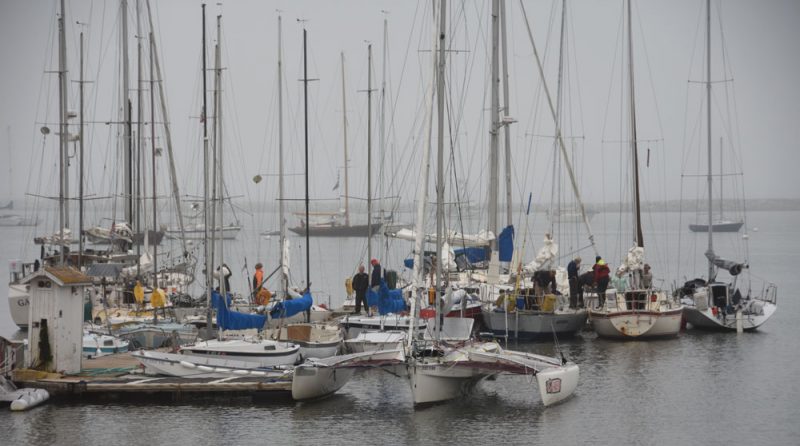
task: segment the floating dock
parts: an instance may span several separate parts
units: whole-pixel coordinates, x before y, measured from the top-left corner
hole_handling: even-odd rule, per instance
[[[150,398],[159,397],[169,400],[183,400],[189,398],[221,398],[240,397],[291,398],[292,378],[259,377],[187,378],[167,377],[144,375],[138,361],[127,352],[93,359],[83,359],[81,373],[77,375],[61,375],[24,369],[13,371],[12,379],[18,386],[46,389],[54,399],[81,399],[134,400],[138,397]]]

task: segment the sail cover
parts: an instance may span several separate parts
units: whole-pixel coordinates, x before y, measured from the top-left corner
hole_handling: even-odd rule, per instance
[[[719,268],[726,269],[733,277],[741,273],[743,269],[748,265],[724,259],[716,255],[713,250],[708,250],[705,254],[706,258],[713,264]]]
[[[260,331],[264,327],[266,320],[266,315],[250,314],[233,311],[228,308],[232,299],[228,293],[228,304],[224,303],[220,295],[217,291],[212,291],[212,302],[217,312],[217,323],[220,328],[224,330],[239,330],[255,328]]]
[[[299,313],[310,309],[313,304],[313,298],[310,292],[306,291],[300,298],[285,300],[276,304],[270,312],[270,317],[274,319],[281,318],[289,318]]]
[[[367,292],[367,302],[370,307],[377,306],[379,314],[383,315],[391,313],[399,313],[406,310],[406,304],[405,300],[402,296],[402,290],[396,289],[391,291],[388,287],[385,280],[381,279],[381,284],[377,293],[370,288]]]
[[[513,246],[514,228],[512,224],[502,230],[498,239],[499,257],[500,262],[509,262],[512,260],[513,252]]]

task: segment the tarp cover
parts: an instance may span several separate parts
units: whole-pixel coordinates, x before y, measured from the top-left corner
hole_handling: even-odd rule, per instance
[[[392,290],[389,289],[385,281],[382,278],[378,293],[369,288],[367,292],[367,302],[370,307],[377,306],[380,315],[383,315],[391,313],[399,313],[406,310],[406,304],[405,300],[402,296],[402,291],[398,289]]]
[[[499,257],[500,262],[509,262],[512,260],[513,252],[513,245],[514,229],[513,225],[509,225],[502,230],[498,239]]]
[[[228,305],[224,304],[218,291],[212,291],[212,303],[217,312],[217,325],[224,330],[241,330],[254,328],[258,330],[262,330],[266,322],[266,316],[262,315],[236,312],[228,309],[232,299],[229,293],[227,297]]]
[[[270,317],[274,319],[291,317],[299,313],[310,309],[313,304],[313,299],[311,293],[307,291],[301,297],[280,302],[277,303],[270,312]]]

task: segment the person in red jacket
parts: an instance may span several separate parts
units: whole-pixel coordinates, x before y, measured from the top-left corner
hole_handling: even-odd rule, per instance
[[[610,278],[610,269],[604,260],[600,258],[593,267],[594,275],[594,281],[598,297],[600,307],[602,308],[605,303],[605,296]]]

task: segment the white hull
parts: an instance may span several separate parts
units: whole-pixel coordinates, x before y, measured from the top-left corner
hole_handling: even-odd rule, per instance
[[[220,358],[195,357],[197,356],[149,351],[140,351],[132,354],[145,368],[145,374],[152,375],[162,375],[178,377],[205,378],[211,378],[242,377],[246,376],[284,378],[290,376],[290,370],[271,370],[253,366],[251,362]]]
[[[129,341],[112,336],[94,333],[84,333],[82,348],[82,356],[89,359],[127,351],[129,350]]]
[[[737,321],[736,314],[714,314],[711,308],[700,310],[693,306],[687,305],[684,311],[687,322],[696,328],[729,331],[737,331]],[[770,318],[777,308],[775,304],[763,301],[763,312],[760,314],[742,314],[742,331],[748,331],[755,330]]]
[[[558,311],[554,312],[543,312],[528,310],[520,310],[509,313],[484,309],[483,314],[484,323],[491,332],[497,336],[507,336],[512,339],[548,339],[553,337],[554,333],[558,336],[571,336],[584,328],[589,313],[583,309]]]
[[[190,240],[203,240],[206,235],[203,225],[199,225],[191,228],[187,227],[183,232],[184,238]],[[226,240],[235,240],[242,227],[238,226],[225,226],[222,230],[222,238]],[[177,229],[170,229],[166,231],[167,238],[178,239],[181,235],[181,231]],[[217,227],[214,232],[216,237],[218,238],[221,230]]]
[[[396,316],[391,314],[386,316],[361,317],[357,316],[353,317],[349,316],[342,320],[342,324],[346,330],[346,338],[351,339],[357,337],[361,331],[367,330],[372,331],[395,330],[407,330],[412,319],[407,316]],[[418,319],[415,325],[418,330],[425,331],[428,322],[423,319]]]
[[[207,358],[229,359],[249,363],[255,368],[265,368],[281,366],[290,366],[298,363],[301,348],[296,344],[266,340],[256,341],[237,340],[221,341],[211,340],[185,346],[180,349],[181,354]]]
[[[489,375],[469,368],[454,367],[448,362],[442,362],[432,359],[430,363],[415,361],[409,365],[407,374],[411,388],[413,405],[424,405],[447,401],[460,397],[470,391],[477,382]]]
[[[14,284],[9,284],[9,312],[14,323],[21,329],[26,330],[28,325],[29,294],[26,289],[26,285]]]
[[[677,336],[680,330],[683,316],[683,306],[676,303],[663,291],[651,290],[628,291],[624,294],[617,294],[612,288],[607,294],[607,298],[604,306],[598,309],[590,309],[589,314],[592,325],[599,336],[607,338],[624,339],[636,339],[659,338]]]
[[[402,349],[406,338],[406,332],[400,331],[388,331],[384,332],[376,331],[361,331],[357,337],[345,341],[345,345],[348,352],[353,353],[357,353],[384,350]]]

